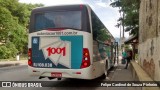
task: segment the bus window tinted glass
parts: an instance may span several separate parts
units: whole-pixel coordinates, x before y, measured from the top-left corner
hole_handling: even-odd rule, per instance
[[[81,29],[81,12],[79,11],[65,11],[61,12],[51,12],[41,13],[37,13],[35,16],[35,25],[34,23],[35,27],[34,25],[36,31],[38,30],[42,30],[52,28],[68,28],[77,29]]]

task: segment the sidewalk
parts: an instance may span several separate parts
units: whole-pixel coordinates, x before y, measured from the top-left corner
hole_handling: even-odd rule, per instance
[[[121,64],[117,66],[117,69],[116,69],[112,78],[111,81],[133,81],[132,74],[130,70],[130,68],[129,66],[126,70],[125,68],[124,70],[125,64]]]
[[[134,81],[134,79],[132,77],[132,73],[130,69],[130,66],[128,66],[128,69],[123,69],[125,68],[125,64],[123,65],[124,64],[119,64],[117,67],[117,68],[114,73],[111,79],[111,81]],[[109,89],[111,90],[141,90],[141,87],[113,87],[111,88]]]
[[[19,61],[1,61],[0,64],[0,68],[3,67],[14,66],[23,65],[27,65],[27,60],[21,60]]]

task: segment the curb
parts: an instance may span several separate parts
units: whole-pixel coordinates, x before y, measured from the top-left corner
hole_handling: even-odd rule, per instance
[[[1,64],[0,67],[4,67],[15,66],[19,66],[21,64],[19,63],[16,63],[12,64]]]
[[[0,62],[0,68],[3,67],[18,66],[23,65],[27,65],[27,63],[23,61],[21,62]]]
[[[154,81],[143,69],[141,66],[134,61],[131,61],[131,64],[132,76],[133,77],[135,81]],[[142,90],[160,90],[160,88],[158,87],[142,87]]]

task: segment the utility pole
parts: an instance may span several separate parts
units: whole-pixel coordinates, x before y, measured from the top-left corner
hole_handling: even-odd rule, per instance
[[[123,32],[122,31],[123,35],[123,40],[124,38],[124,11],[123,14],[123,18],[122,22]]]
[[[122,14],[122,19],[123,17],[122,22],[122,46],[123,44],[122,49],[122,53],[124,50],[124,40],[125,42],[124,33],[124,11]]]

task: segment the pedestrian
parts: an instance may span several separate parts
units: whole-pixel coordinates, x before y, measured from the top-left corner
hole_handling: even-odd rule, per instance
[[[127,62],[125,68],[126,70],[128,67],[128,65],[132,59],[132,51],[127,51],[127,58],[126,56]]]
[[[122,64],[125,64],[126,62],[126,60],[125,60],[127,56],[127,54],[125,50],[122,52]]]

